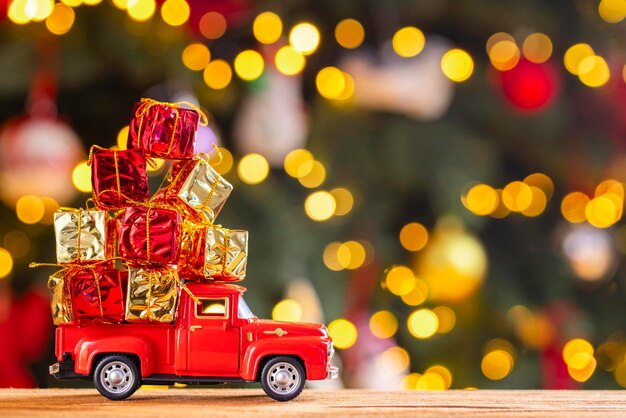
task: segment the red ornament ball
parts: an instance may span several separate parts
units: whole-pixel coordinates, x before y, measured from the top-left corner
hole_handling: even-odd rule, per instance
[[[560,87],[560,81],[553,65],[548,62],[540,63],[541,64],[531,62],[525,59],[520,59],[517,65],[510,70],[499,73],[499,82],[504,96],[515,108],[526,111],[538,111],[543,109],[552,103],[558,92]]]

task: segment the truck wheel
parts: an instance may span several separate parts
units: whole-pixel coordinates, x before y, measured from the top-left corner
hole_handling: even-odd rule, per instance
[[[283,356],[273,358],[267,362],[263,368],[261,375],[261,380],[262,386],[266,394],[277,401],[288,401],[297,397],[302,391],[304,387],[306,379],[305,372],[300,362],[294,358]]]
[[[127,398],[133,394],[141,385],[141,379],[138,368],[130,357],[123,355],[108,355],[99,362],[94,373],[94,382],[95,386],[101,395],[111,400],[122,400]]]

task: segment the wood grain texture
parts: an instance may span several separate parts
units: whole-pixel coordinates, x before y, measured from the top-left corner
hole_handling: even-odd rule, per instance
[[[392,392],[357,390],[305,390],[301,396],[294,401],[283,403],[272,401],[259,389],[184,389],[140,390],[126,401],[116,402],[106,400],[93,389],[10,389],[0,390],[0,414],[4,417],[46,416],[51,417],[152,417],[274,417],[328,416],[429,417],[546,417],[603,417],[626,416],[626,391],[495,391],[491,390],[434,392],[430,391],[396,391]]]

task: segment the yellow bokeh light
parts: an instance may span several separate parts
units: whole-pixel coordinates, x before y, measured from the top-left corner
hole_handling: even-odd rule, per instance
[[[347,349],[353,346],[356,342],[358,338],[358,333],[354,324],[346,319],[341,318],[333,321],[328,325],[328,330],[330,335],[333,340],[334,346],[339,349]]]
[[[111,0],[114,5],[114,6],[121,10],[126,10],[128,6],[129,0]],[[77,1],[79,6],[81,2],[82,4],[82,0],[70,0],[69,1],[73,3]],[[69,0],[66,0],[63,2],[67,4],[70,6],[75,7],[73,4],[69,4],[66,2]]]
[[[406,225],[402,228],[399,235],[399,239],[401,244],[403,248],[409,251],[415,252],[420,250],[424,248],[428,241],[428,231],[421,223],[414,222]]]
[[[509,375],[513,368],[514,364],[513,358],[508,352],[501,349],[497,349],[487,353],[483,358],[481,364],[481,370],[486,377],[491,380],[500,380]]]
[[[5,249],[0,247],[0,279],[3,279],[8,276],[11,272],[13,268],[13,258],[9,252]]]
[[[28,13],[27,15],[26,8],[27,0],[14,0],[10,5],[7,12],[7,15],[12,22],[18,24],[25,24],[29,22],[32,18]]]
[[[47,29],[52,33],[56,35],[62,35],[68,32],[71,28],[74,22],[75,14],[72,8],[62,3],[56,3],[52,12],[45,22]]]
[[[626,361],[622,360],[617,366],[614,371],[613,375],[615,380],[621,387],[626,388]]]
[[[452,384],[452,375],[449,369],[444,366],[440,365],[435,365],[428,368],[424,373],[424,375],[431,374],[437,374],[443,379],[444,383],[444,389],[446,390],[450,388]]]
[[[623,184],[616,180],[612,179],[608,179],[601,182],[596,188],[594,193],[595,197],[598,197],[607,194],[613,194],[622,199],[624,198],[624,188]]]
[[[597,363],[596,359],[592,356],[582,353],[576,356],[582,360],[577,362],[581,363],[584,362],[584,367],[578,368],[573,367],[568,364],[568,372],[571,378],[579,382],[585,382],[592,376],[596,369]]]
[[[54,213],[59,209],[59,205],[57,201],[53,198],[44,196],[45,197],[41,197],[41,201],[43,202],[44,206],[44,215],[39,222],[45,225],[52,225],[54,222]]]
[[[451,49],[445,53],[441,60],[441,67],[442,71],[446,77],[455,82],[462,82],[468,79],[472,75],[474,68],[474,63],[472,57],[466,51],[456,48],[458,49]]]
[[[248,184],[256,184],[260,183],[266,179],[269,173],[269,165],[267,160],[260,154],[253,153],[244,156],[239,162],[237,170],[238,174],[242,181]]]
[[[287,154],[284,160],[284,166],[285,170],[290,177],[298,178],[301,171],[301,166],[305,163],[309,161],[313,161],[315,159],[309,150],[303,149],[295,149]]]
[[[519,61],[520,55],[519,49],[515,41],[506,39],[497,42],[489,49],[489,57],[493,67],[500,71],[507,71],[515,67]]]
[[[484,184],[477,184],[470,189],[464,199],[464,204],[468,210],[477,215],[484,216],[491,214],[497,208],[499,200],[498,194],[491,186]]]
[[[40,221],[43,217],[45,213],[45,206],[43,202],[39,197],[32,195],[24,195],[16,202],[16,213],[19,220],[26,224],[34,224]]]
[[[571,223],[581,223],[586,220],[585,209],[590,200],[588,196],[581,192],[573,192],[566,195],[563,199],[561,205],[561,212],[566,220]]]
[[[85,5],[92,6],[99,4],[104,0],[82,0],[82,1]]]
[[[344,79],[344,88],[341,94],[333,100],[340,101],[347,101],[352,98],[355,90],[355,83],[353,78],[348,73],[342,72]]]
[[[182,55],[182,61],[185,66],[191,70],[195,71],[199,71],[204,69],[209,64],[211,56],[210,52],[207,46],[201,43],[191,43],[183,50]]]
[[[306,198],[304,206],[306,214],[313,220],[318,221],[324,221],[331,218],[336,208],[336,204],[332,195],[325,191],[318,191],[311,194]]]
[[[150,19],[154,14],[156,10],[156,4],[155,0],[129,0],[127,8],[128,15],[135,21],[146,21]]]
[[[274,307],[272,311],[272,319],[278,321],[294,322],[298,322],[302,320],[303,314],[303,309],[300,303],[292,299],[286,299],[277,303]]]
[[[413,336],[419,339],[424,339],[432,337],[436,333],[439,326],[438,316],[432,311],[428,309],[419,309],[410,314],[407,321],[407,325],[410,332]]]
[[[585,58],[581,61],[578,67],[578,75],[581,82],[587,86],[596,88],[604,85],[610,80],[610,71],[607,63],[602,57],[593,55]]]
[[[392,337],[397,332],[398,326],[398,322],[394,314],[386,310],[382,310],[375,313],[371,316],[369,323],[369,327],[372,334],[378,338],[383,339]]]
[[[438,373],[429,372],[425,372],[417,381],[415,387],[416,390],[446,390],[446,383],[443,377]]]
[[[233,157],[230,151],[222,147],[218,147],[222,157],[220,161],[213,166],[213,167],[219,174],[224,175],[228,173],[232,168],[234,161]]]
[[[280,48],[277,52],[275,58],[275,65],[278,71],[283,74],[289,76],[299,74],[304,68],[306,63],[306,59],[304,55],[290,45],[287,45]]]
[[[343,216],[348,214],[352,210],[354,203],[354,199],[352,194],[349,190],[339,187],[341,188],[336,188],[330,191],[331,195],[334,197],[336,204],[336,208],[334,214],[336,216]]]
[[[447,333],[451,331],[454,327],[456,323],[456,315],[454,311],[450,308],[446,306],[439,306],[432,309],[438,319],[438,324],[437,333]]]
[[[217,90],[227,87],[232,78],[232,72],[231,68],[227,62],[220,59],[216,59],[208,64],[204,70],[203,77],[206,84],[211,88]]]
[[[537,187],[531,186],[530,189],[532,193],[532,197],[530,205],[521,211],[522,214],[528,217],[536,217],[543,213],[546,207],[547,203],[547,199],[544,193],[541,189]]]
[[[202,16],[199,22],[199,29],[201,33],[205,38],[210,39],[217,39],[221,37],[225,32],[227,28],[227,22],[224,16],[217,12],[211,12],[206,13]]]
[[[234,61],[234,67],[235,71],[240,78],[247,81],[257,80],[262,75],[264,68],[264,62],[261,54],[253,50],[245,50],[237,55]]]
[[[503,201],[502,196],[503,189],[495,189],[496,192],[498,196],[498,204],[496,208],[493,212],[488,215],[496,219],[500,219],[504,218],[510,214],[511,212],[506,206]]]
[[[317,28],[312,24],[308,22],[303,22],[294,26],[289,35],[289,39],[290,45],[300,52],[305,55],[310,55],[318,48],[320,41],[320,34]]]
[[[325,181],[326,177],[326,170],[324,166],[321,162],[314,160],[306,161],[299,166],[298,173],[298,180],[303,187],[310,188],[315,188],[321,185]]]
[[[416,56],[422,51],[425,45],[425,37],[422,31],[415,27],[410,26],[399,29],[394,35],[392,41],[392,45],[394,50],[399,56],[407,58]]]
[[[542,33],[533,33],[526,37],[522,45],[522,50],[525,57],[530,61],[536,63],[542,63],[546,61],[551,57],[553,49],[552,42],[548,36]]]
[[[407,390],[415,390],[417,386],[419,379],[422,375],[418,373],[411,373],[403,377],[400,383],[400,389]]]
[[[415,283],[413,289],[409,292],[400,296],[404,303],[410,306],[417,306],[425,302],[428,296],[428,287],[427,283],[423,280],[415,278]]]
[[[259,14],[255,19],[253,23],[253,33],[256,39],[263,44],[271,44],[277,41],[280,37],[282,32],[283,26],[281,19],[277,14],[268,11]]]
[[[592,225],[598,228],[607,228],[619,220],[618,216],[620,213],[613,200],[606,196],[602,196],[591,199],[585,208],[585,216],[587,221]]]
[[[586,58],[595,55],[594,50],[588,44],[580,43],[572,46],[567,50],[564,56],[564,64],[566,68],[571,74],[578,75],[579,66],[582,61]]]
[[[598,6],[598,12],[600,16],[605,22],[614,24],[622,21],[626,16],[626,0],[602,0]]]
[[[54,0],[28,0],[25,7],[26,13],[33,21],[42,21],[48,17],[52,13],[54,6]]]
[[[173,26],[179,26],[185,23],[189,19],[190,13],[190,9],[189,5],[186,0],[166,0],[161,7],[161,17],[168,25]]]
[[[489,56],[494,45],[501,41],[509,41],[515,43],[514,37],[505,32],[498,32],[490,36],[486,43],[486,51]]]
[[[336,99],[340,97],[344,91],[346,84],[344,74],[342,71],[335,67],[325,67],[316,75],[316,86],[319,94],[328,99]]]
[[[361,45],[364,39],[365,33],[363,26],[357,20],[348,18],[339,22],[335,28],[335,37],[338,43],[343,47],[349,49],[354,49]]]
[[[385,280],[386,288],[393,294],[400,296],[409,294],[416,286],[416,279],[412,270],[405,266],[394,266],[386,272]]]
[[[340,263],[347,269],[353,270],[359,268],[365,263],[366,259],[366,251],[363,245],[356,241],[348,241],[343,243],[338,250],[338,254],[341,254],[341,252],[347,252],[350,257],[344,257],[344,260],[347,258],[347,261],[344,261],[340,258]]]
[[[344,245],[345,244],[340,244],[336,252],[336,257],[338,262],[342,268],[346,268],[350,264],[351,258],[350,248]]]
[[[397,374],[401,373],[408,369],[410,365],[410,357],[407,351],[403,348],[397,346],[393,346],[382,352],[376,360],[377,367],[379,370],[383,370],[388,373]]]
[[[520,181],[515,181],[508,184],[503,190],[502,195],[503,201],[507,208],[513,212],[521,212],[527,209],[532,204],[533,193],[530,186]]]
[[[594,352],[594,349],[591,343],[581,338],[576,338],[567,342],[564,347],[562,351],[562,357],[566,364],[569,364],[575,355],[582,353],[592,356]]]
[[[527,176],[523,181],[526,185],[537,187],[543,191],[547,199],[549,199],[552,197],[554,189],[554,184],[550,177],[542,173],[534,173]]]
[[[129,133],[129,126],[127,125],[120,129],[120,130],[117,135],[116,140],[117,145],[118,149],[122,150],[126,150],[127,148],[127,144]]]
[[[338,255],[340,246],[341,248],[341,243],[337,242],[330,242],[325,248],[323,254],[323,261],[327,268],[334,271],[339,271],[345,268],[342,263],[341,264]]]
[[[77,164],[73,170],[72,175],[72,181],[75,188],[81,192],[88,193],[92,191],[91,174],[91,167],[87,165],[87,161],[82,161]]]

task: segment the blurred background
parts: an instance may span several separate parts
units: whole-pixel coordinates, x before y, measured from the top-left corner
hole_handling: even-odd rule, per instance
[[[197,151],[210,152],[215,143],[224,157],[216,168],[236,187],[217,222],[251,231],[246,300],[258,317],[326,323],[334,339],[342,377],[336,386],[387,389],[510,388],[626,388],[626,269],[626,228],[621,221],[626,177],[626,0],[525,1],[515,0],[309,1],[193,0],[0,0],[0,387],[59,386],[46,372],[54,357],[46,270],[28,270],[30,261],[54,261],[53,212],[60,206],[82,207],[91,190],[87,153],[91,145],[125,148],[132,105],[142,97],[197,103],[210,114],[209,126],[198,131]],[[168,163],[150,172],[153,191],[158,187]]]

